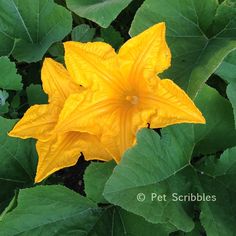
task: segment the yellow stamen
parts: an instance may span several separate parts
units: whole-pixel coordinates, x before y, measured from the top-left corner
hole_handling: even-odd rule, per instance
[[[126,100],[130,102],[130,103],[134,105],[138,104],[139,100],[138,96],[132,96],[128,95],[127,97],[126,95]]]

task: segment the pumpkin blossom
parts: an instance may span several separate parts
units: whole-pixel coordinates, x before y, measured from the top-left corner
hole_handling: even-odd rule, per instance
[[[42,73],[42,82],[44,91],[48,94],[48,100],[49,104],[37,105],[30,107],[19,122],[15,126],[9,135],[13,137],[26,138],[33,138],[37,139],[36,148],[39,157],[35,182],[39,182],[49,175],[62,168],[74,165],[77,161],[82,151],[84,153],[85,159],[89,160],[95,158],[99,160],[110,160],[111,156],[104,149],[96,137],[87,133],[75,132],[69,132],[61,134],[57,134],[54,132],[54,128],[58,120],[59,115],[67,98],[74,93],[79,93],[84,89],[72,81],[66,69],[60,64],[48,58],[43,62]]]
[[[42,82],[44,91],[49,95],[48,104],[35,105],[30,108],[9,134],[13,137],[28,138],[37,138],[36,146],[39,157],[35,182],[39,182],[49,175],[62,168],[74,165],[83,151],[86,161],[95,159],[106,161],[113,159],[118,163],[125,151],[135,143],[135,137],[138,130],[143,127],[159,128],[178,123],[205,123],[204,117],[185,92],[169,79],[161,79],[157,76],[170,66],[171,54],[165,39],[165,23],[160,23],[151,27],[139,35],[128,40],[120,49],[118,53],[108,44],[101,42],[88,43],[72,42],[64,42],[66,69],[60,64],[50,59],[45,59],[42,69]]]
[[[80,84],[86,89],[82,92],[73,94],[67,99],[59,116],[58,122],[55,128],[55,132],[59,133],[77,131],[89,133],[96,136],[107,150],[118,163],[124,152],[135,143],[135,136],[139,128],[146,127],[148,123],[151,128],[159,128],[180,123],[205,123],[204,117],[185,92],[169,79],[160,79],[157,75],[165,70],[170,66],[171,54],[165,39],[165,23],[158,23],[137,36],[130,39],[122,46],[117,54],[111,46],[100,42],[90,43],[68,42],[64,43],[65,51],[65,61],[67,69],[75,83]]]

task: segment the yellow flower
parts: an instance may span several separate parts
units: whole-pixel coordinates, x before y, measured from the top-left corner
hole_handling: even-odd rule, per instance
[[[91,43],[67,42],[64,44],[65,48],[65,61],[67,69],[75,82],[82,85],[87,89],[79,93],[74,93],[67,99],[61,112],[55,130],[59,133],[74,131],[86,132],[95,135],[118,163],[125,150],[134,144],[137,130],[150,124],[150,128],[158,128],[179,123],[205,123],[205,119],[186,93],[170,80],[166,79],[161,80],[157,75],[165,70],[170,66],[171,54],[165,40],[165,24],[161,23],[153,26],[137,36],[127,41],[120,49],[117,55],[110,45],[101,42]]]
[[[50,59],[45,59],[42,69],[42,77],[43,89],[48,95],[48,100],[49,104],[39,105],[35,105],[29,108],[22,119],[17,123],[9,135],[13,137],[28,138],[33,138],[38,139],[36,146],[39,157],[35,182],[39,182],[54,172],[65,167],[74,165],[77,161],[81,152],[83,152],[87,160],[95,159],[104,160],[110,160],[111,156],[106,151],[96,137],[87,133],[75,132],[68,132],[61,134],[57,134],[54,132],[54,128],[58,120],[59,115],[67,98],[74,93],[80,93],[83,89],[78,85],[72,81],[66,69],[60,64]]]

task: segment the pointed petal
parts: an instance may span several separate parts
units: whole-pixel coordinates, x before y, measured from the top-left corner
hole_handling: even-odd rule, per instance
[[[126,71],[130,78],[137,79],[141,76],[146,78],[151,77],[166,70],[170,66],[171,56],[170,51],[167,45],[165,38],[165,33],[166,29],[165,27],[165,23],[159,23],[149,28],[140,34],[128,40],[120,49],[118,55],[120,60],[119,60],[122,66],[122,70]]]
[[[41,182],[45,178],[58,170],[66,167],[73,166],[77,161],[81,154],[80,146],[79,148],[77,141],[80,135],[74,132],[59,136],[53,136],[48,140],[44,142],[38,140],[36,146],[39,158],[38,162],[36,175],[35,180],[36,183]]]
[[[159,80],[149,93],[150,94],[145,93],[141,99],[143,103],[147,107],[145,116],[148,117],[148,113],[149,115],[147,122],[148,124],[149,122],[152,128],[158,128],[163,127],[174,124],[183,123],[205,123],[205,120],[201,113],[198,109],[193,102],[184,91],[173,82],[168,79]],[[142,112],[145,113],[145,111]]]
[[[40,182],[51,174],[63,168],[75,165],[81,154],[84,151],[85,158],[88,160],[104,160],[106,161],[111,159],[110,155],[107,153],[95,137],[88,134],[84,134],[77,132],[71,132],[58,136],[52,136],[47,142],[38,141],[36,145],[39,158],[35,180],[36,183]]]
[[[58,119],[60,108],[56,106],[51,107],[53,106],[48,105],[44,104],[46,105],[35,105],[29,108],[26,112],[23,117],[14,127],[11,131],[10,130],[9,136],[13,137],[17,137],[25,139],[28,138],[43,139],[47,138],[50,132],[54,127]]]
[[[132,108],[128,108],[123,107],[122,109],[119,109],[108,118],[111,120],[108,127],[107,128],[103,128],[102,134],[100,138],[101,142],[111,154],[114,160],[118,163],[120,162],[122,156],[126,150],[134,145],[135,141],[136,129],[135,130],[136,124],[133,120],[133,116],[134,112]]]
[[[63,65],[49,58],[46,58],[43,64],[41,73],[43,86],[44,91],[49,95],[49,102],[56,101],[54,100],[59,101],[59,104],[63,104],[65,100],[69,95],[73,93],[81,91],[81,87],[73,82],[68,72],[63,66]]]
[[[99,136],[101,133],[101,127],[105,125],[109,126],[109,124],[106,124],[105,121],[107,115],[113,112],[113,110],[116,105],[116,101],[109,99],[105,99],[106,93],[94,93],[89,91],[85,91],[79,94],[74,94],[69,97],[66,101],[64,106],[60,114],[58,122],[54,130],[59,133],[71,131],[87,132],[94,135]]]
[[[118,72],[116,71],[117,65],[117,56],[114,50],[110,45],[100,42],[91,43],[69,42],[64,43],[65,51],[65,60],[66,66],[70,74],[76,83],[83,85],[85,87],[95,87],[96,90],[98,87],[103,86],[116,87],[114,86],[120,87],[119,83],[114,80],[118,78]]]

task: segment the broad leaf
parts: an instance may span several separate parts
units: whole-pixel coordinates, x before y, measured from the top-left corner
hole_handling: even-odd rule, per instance
[[[85,187],[86,196],[95,202],[99,203],[106,202],[102,194],[104,189],[104,186],[106,182],[112,173],[113,170],[115,166],[116,165],[114,161],[109,161],[111,162],[100,163],[102,162],[92,162],[86,169],[84,177]]]
[[[180,192],[185,191],[187,184],[178,185],[178,179],[176,174],[187,166],[191,158],[192,148],[194,144],[193,135],[193,129],[191,125],[178,125],[180,126],[170,127],[164,130],[162,134],[162,138],[155,132],[149,129],[142,129],[137,136],[137,145],[125,153],[121,162],[114,170],[112,175],[105,186],[104,195],[108,201],[138,215],[145,217],[145,219],[153,223],[170,223],[179,229],[190,232],[193,228],[193,223],[191,219],[185,212],[180,202],[172,202],[170,198],[160,201],[152,200],[152,194],[154,191],[158,195],[162,195],[173,191],[173,187]],[[175,184],[168,182],[175,175]]]
[[[0,169],[0,183],[1,187],[0,198],[0,208],[5,207],[5,202],[3,201],[8,201],[10,197],[12,197],[15,189],[34,183],[34,178],[37,160],[37,155],[35,149],[35,143],[31,140],[23,140],[16,138],[10,138],[7,134],[13,127],[17,120],[10,120],[0,117],[0,125],[1,129],[0,136],[0,160],[1,164]]]
[[[0,49],[1,55],[7,55],[12,52],[14,57],[19,61],[34,62],[40,60],[52,43],[62,40],[71,30],[72,26],[72,18],[70,12],[64,8],[54,3],[53,0],[8,0],[10,1],[0,0]],[[15,44],[14,47],[11,45]]]
[[[66,0],[67,6],[69,9],[78,15],[93,21],[99,25],[105,28],[109,26],[111,23],[118,15],[132,0],[96,0],[98,1],[90,0]]]
[[[22,86],[21,80],[21,76],[18,74],[14,63],[9,60],[8,57],[0,57],[0,88],[8,90],[21,90],[23,85]]]
[[[198,91],[202,85],[217,68],[223,60],[230,52],[236,48],[236,36],[235,31],[236,23],[235,14],[233,14],[236,10],[235,0],[225,0],[222,4],[218,5],[217,1],[213,0],[204,1],[194,0],[146,0],[137,13],[132,24],[130,31],[132,37],[158,22],[166,21],[167,31],[167,40],[172,53],[172,66],[164,75],[176,81],[180,86],[186,90],[191,97],[195,97]],[[228,14],[232,18],[224,18]]]
[[[62,186],[39,186],[32,188],[21,190],[19,194],[17,207],[12,211],[5,215],[0,223],[0,230],[1,234],[6,236],[19,235],[43,235],[47,236],[52,235],[88,235],[88,233],[96,223],[101,214],[101,210],[98,209],[94,203],[74,192]]]
[[[214,89],[208,86],[204,86],[198,95],[195,101],[197,105],[202,112],[207,121],[205,125],[194,125],[195,136],[195,140],[196,144],[194,152],[195,155],[204,154],[211,154],[225,149],[236,145],[236,132],[234,128],[234,118],[232,109],[231,105],[228,100],[224,98]]]

